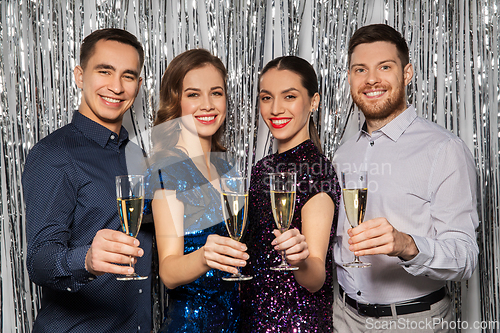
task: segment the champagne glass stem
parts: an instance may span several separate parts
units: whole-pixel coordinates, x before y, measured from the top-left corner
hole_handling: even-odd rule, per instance
[[[242,275],[240,269],[240,267],[236,267],[236,268],[238,272],[234,274],[234,272],[231,276],[227,277],[223,277],[222,280],[229,281],[244,281],[252,279],[254,277],[250,276]]]
[[[134,260],[132,256],[129,256],[130,260],[129,266],[135,270]]]
[[[287,260],[286,259],[286,255],[285,251],[281,251],[282,258],[281,263],[282,261],[282,265],[284,265],[288,266]]]
[[[134,273],[128,274],[124,276],[126,277],[133,278],[137,276],[135,273],[135,271],[134,258],[131,256],[128,257],[130,258],[129,267],[130,267],[134,269]]]
[[[277,266],[269,268],[272,270],[283,271],[289,271],[298,270],[298,267],[292,266],[291,267],[287,261],[285,251],[280,251],[281,257],[281,261]]]

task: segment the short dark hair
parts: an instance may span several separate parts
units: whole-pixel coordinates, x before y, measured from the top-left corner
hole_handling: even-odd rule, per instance
[[[390,26],[385,24],[372,24],[370,25],[364,26],[356,30],[349,41],[348,52],[348,67],[351,63],[351,57],[355,47],[361,44],[378,42],[379,41],[383,41],[391,43],[395,45],[397,49],[399,57],[402,63],[403,69],[409,62],[409,50],[405,39],[400,33]]]
[[[122,29],[112,28],[106,28],[97,30],[88,35],[83,41],[80,50],[80,65],[84,70],[88,62],[88,61],[93,54],[95,50],[95,46],[98,41],[103,40],[110,40],[133,46],[137,51],[139,55],[140,61],[140,68],[142,69],[144,61],[144,51],[142,45],[134,35],[127,31]]]

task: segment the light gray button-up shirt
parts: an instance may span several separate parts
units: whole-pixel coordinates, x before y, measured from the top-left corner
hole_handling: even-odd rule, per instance
[[[476,208],[476,168],[471,153],[462,140],[438,125],[416,115],[415,107],[411,106],[400,115],[382,128],[369,134],[363,130],[343,144],[335,153],[334,162],[339,179],[341,171],[356,170],[367,170],[368,192],[365,220],[384,216],[398,230],[412,236],[420,253],[410,261],[403,261],[397,257],[382,255],[362,256],[360,260],[372,263],[370,268],[345,268],[341,264],[354,260],[354,254],[349,249],[347,230],[350,226],[345,214],[343,202],[339,203],[339,216],[336,240],[334,247],[334,259],[337,264],[337,274],[339,283],[350,297],[364,303],[388,304],[416,298],[440,289],[447,280],[459,280],[469,278],[475,269],[479,250],[476,241],[475,230],[478,226],[478,216]]]

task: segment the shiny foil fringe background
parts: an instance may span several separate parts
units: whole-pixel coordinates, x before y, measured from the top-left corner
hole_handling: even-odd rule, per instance
[[[430,2],[413,0],[255,0],[200,0],[182,1],[73,0],[68,1],[2,0],[0,6],[0,209],[1,328],[3,332],[30,332],[40,301],[40,289],[29,282],[23,255],[26,249],[24,204],[22,196],[21,175],[27,153],[37,141],[68,122],[79,103],[79,93],[74,82],[72,71],[78,60],[79,45],[84,37],[97,28],[112,27],[125,28],[138,36],[146,51],[143,88],[135,104],[139,128],[144,134],[151,127],[158,101],[158,93],[161,76],[169,61],[184,50],[197,47],[206,48],[221,58],[228,68],[230,105],[227,121],[226,143],[238,160],[242,170],[249,172],[254,162],[274,149],[267,128],[258,118],[256,84],[259,70],[269,59],[288,54],[300,55],[314,64],[319,77],[322,100],[320,111],[315,116],[327,156],[331,158],[342,139],[356,132],[363,120],[359,111],[352,107],[346,75],[347,42],[355,29],[368,23],[388,23],[403,33],[410,45],[411,60],[415,67],[415,77],[408,90],[410,102],[415,104],[421,115],[449,129],[461,137],[473,152],[478,166],[479,211],[481,223],[478,232],[481,253],[477,273],[467,282],[450,284],[459,318],[463,320],[499,321],[499,301],[500,229],[498,217],[500,73],[499,5],[497,0],[435,0]],[[125,124],[132,134],[131,120],[127,118]]]

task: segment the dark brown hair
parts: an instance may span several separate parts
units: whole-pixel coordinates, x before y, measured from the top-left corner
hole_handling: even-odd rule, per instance
[[[390,26],[385,24],[373,24],[371,25],[363,26],[355,31],[349,41],[348,52],[348,65],[350,68],[352,54],[356,46],[367,43],[372,43],[380,41],[383,41],[391,43],[395,45],[397,49],[399,57],[401,61],[403,69],[409,62],[409,50],[405,39],[400,33]]]
[[[110,40],[133,46],[137,51],[139,55],[140,61],[140,69],[142,69],[144,61],[144,52],[143,48],[141,44],[134,35],[125,30],[121,29],[112,28],[103,29],[97,30],[88,35],[83,41],[80,50],[80,65],[84,70],[88,62],[88,61],[93,54],[95,50],[95,46],[98,41],[103,40]]]
[[[300,76],[302,85],[307,90],[309,98],[312,98],[315,94],[319,92],[317,75],[313,67],[308,61],[296,56],[282,56],[274,59],[267,63],[260,73],[259,82],[260,85],[260,78],[268,71],[274,68],[278,70],[288,70]],[[309,132],[311,140],[320,152],[322,153],[321,141],[313,119],[309,119]]]
[[[224,92],[227,93],[227,71],[224,65],[220,59],[204,49],[193,49],[184,52],[175,57],[168,66],[162,77],[160,91],[160,106],[157,112],[154,125],[158,125],[171,120],[181,117],[182,112],[181,107],[181,101],[184,78],[189,71],[209,65],[214,66],[220,73],[224,81]],[[212,151],[227,151],[220,141],[224,130],[225,122],[212,137]],[[180,129],[172,129],[178,133],[169,133],[170,137],[171,146],[175,146],[178,140]],[[164,145],[163,149],[168,148]]]

